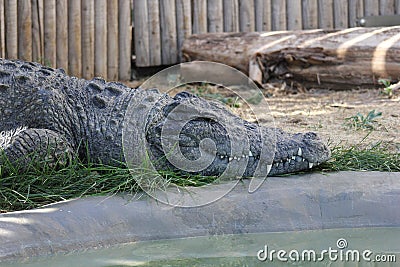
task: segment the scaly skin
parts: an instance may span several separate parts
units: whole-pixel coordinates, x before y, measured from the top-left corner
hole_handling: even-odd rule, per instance
[[[67,76],[63,70],[44,67],[37,63],[0,59],[0,149],[11,163],[25,166],[33,162],[45,161],[49,164],[67,164],[69,158],[78,157],[83,160],[113,165],[117,165],[124,161],[123,144],[122,135],[126,113],[132,99],[139,103],[145,103],[149,94],[156,96],[151,104],[144,129],[147,147],[158,169],[168,168],[177,171],[183,171],[168,161],[162,148],[161,135],[179,142],[180,150],[187,160],[195,160],[200,157],[199,142],[208,137],[216,146],[205,147],[205,151],[215,158],[207,168],[188,172],[199,174],[217,176],[223,172],[230,161],[241,158],[248,160],[243,177],[254,176],[258,163],[265,163],[260,175],[271,175],[289,173],[309,169],[312,165],[326,161],[330,155],[329,149],[314,133],[298,134],[289,134],[277,129],[259,126],[245,121],[234,115],[218,104],[212,103],[184,92],[172,98],[164,94],[129,88],[121,83],[107,82],[97,77],[89,81]],[[182,106],[197,110],[198,114],[209,114],[189,121],[182,129],[178,137],[169,135],[161,131],[171,119],[179,120],[179,116],[174,118],[175,107]],[[244,137],[248,138],[248,147],[242,145]],[[264,146],[266,153],[261,153]]]

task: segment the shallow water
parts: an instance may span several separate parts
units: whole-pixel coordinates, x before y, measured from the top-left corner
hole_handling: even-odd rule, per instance
[[[37,267],[55,266],[64,267],[92,266],[107,267],[140,266],[400,266],[400,228],[354,228],[352,229],[333,229],[290,232],[225,235],[140,242],[115,246],[110,248],[93,250],[80,253],[71,253],[67,255],[57,255],[31,259],[14,263],[1,263],[0,265],[6,267],[26,266]],[[377,256],[393,263],[376,263]],[[280,260],[276,252],[269,257],[272,250],[282,251]],[[267,257],[264,253],[268,249]],[[315,251],[315,255],[311,251]]]

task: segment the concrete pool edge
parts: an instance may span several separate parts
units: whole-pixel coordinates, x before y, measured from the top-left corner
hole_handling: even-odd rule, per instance
[[[209,205],[195,208],[173,208],[147,197],[136,199],[127,196],[91,197],[53,204],[41,209],[0,214],[0,261],[64,252],[75,251],[130,242],[206,235],[292,231],[335,228],[372,227],[393,227],[400,226],[400,211],[397,206],[400,201],[400,173],[362,172],[339,172],[325,175],[316,173],[292,176],[284,178],[268,178],[255,193],[248,194],[248,181],[235,187],[233,191],[221,199]],[[217,187],[209,190],[221,190]]]

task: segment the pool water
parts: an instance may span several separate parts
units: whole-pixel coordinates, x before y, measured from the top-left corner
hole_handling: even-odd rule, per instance
[[[400,228],[383,228],[363,228],[341,229],[313,230],[292,232],[270,233],[262,233],[223,235],[139,242],[115,246],[104,249],[89,250],[84,252],[74,253],[29,259],[17,262],[0,263],[3,267],[30,266],[47,267],[45,266],[71,267],[86,266],[110,267],[141,266],[256,266],[400,266]],[[278,255],[278,250],[285,251],[280,253],[280,259]],[[377,260],[386,261],[386,263],[377,262]],[[277,252],[271,254],[273,250]],[[315,255],[311,252],[315,250]]]

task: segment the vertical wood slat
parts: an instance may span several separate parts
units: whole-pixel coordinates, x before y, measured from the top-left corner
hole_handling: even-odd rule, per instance
[[[4,0],[0,0],[0,57],[3,58],[5,57],[5,25],[4,8]]]
[[[318,0],[318,13],[319,19],[318,17],[319,24],[319,28],[327,29],[331,29],[334,27],[333,12],[333,0]]]
[[[42,26],[43,22],[41,19],[41,13],[43,13],[43,5],[42,7],[40,1],[32,1],[31,3],[32,25],[32,59],[33,61],[42,62],[43,56],[42,52],[43,48],[42,30]]]
[[[191,8],[190,4],[191,3],[186,0],[176,0],[176,15],[177,31],[177,35],[178,57],[178,62],[182,62],[182,55],[181,48],[183,44],[184,40],[190,36],[192,32],[191,23],[192,20],[191,15]]]
[[[81,37],[81,0],[69,0],[68,5],[68,56],[69,60],[68,64],[69,74],[73,76],[80,77],[82,76],[82,64],[81,60],[82,56]]]
[[[302,3],[302,16],[303,26],[302,24],[303,29],[314,29],[318,28],[318,4],[317,0],[303,0]]]
[[[143,12],[143,10],[148,10],[147,0],[135,0],[134,15],[135,38],[136,65],[140,67],[143,66],[149,66],[151,63],[150,59],[149,42],[149,26],[148,22],[149,20],[147,12]]]
[[[118,0],[107,0],[107,59],[107,79],[112,80],[118,80],[118,64],[119,58],[118,35]]]
[[[395,13],[398,15],[400,15],[400,0],[396,0],[395,3]]]
[[[393,0],[380,0],[379,3],[379,10],[380,10],[379,14],[382,15],[394,15],[395,13],[395,1]]]
[[[301,0],[292,0],[288,2],[287,9],[287,29],[290,30],[298,30],[302,29],[302,5]]]
[[[162,64],[167,65],[176,63],[178,58],[177,43],[177,36],[175,14],[176,9],[175,8],[175,0],[161,0],[160,3],[161,32],[161,40],[162,46],[161,50],[162,56]]]
[[[95,3],[95,45],[94,68],[96,77],[100,77],[107,78],[107,18],[107,0],[96,0]]]
[[[159,14],[160,16],[159,5],[160,5],[159,0],[148,0],[148,10],[149,32],[149,66],[156,66],[161,65],[161,38],[160,33],[161,35],[160,24],[160,19]]]
[[[256,0],[254,1],[255,17],[255,30],[258,31],[263,31],[263,22],[264,5],[265,7],[264,1],[260,0]]]
[[[56,0],[56,15],[57,19],[56,32],[56,64],[57,68],[63,68],[68,73],[68,0]]]
[[[81,31],[82,35],[81,40],[82,38],[82,74],[83,78],[87,79],[91,79],[95,74],[94,67],[95,69],[95,45],[94,47],[95,37],[95,0],[82,0],[81,5],[81,17],[82,29]]]
[[[286,0],[271,0],[272,7],[271,12],[272,10],[272,16],[271,14],[272,20],[272,30],[285,30],[287,29],[286,12]]]
[[[33,60],[32,59],[32,31],[31,8],[31,1],[19,0],[17,2],[17,7],[18,17],[17,21],[18,25],[18,58],[29,61]]]
[[[271,0],[264,0],[263,3],[263,31],[268,31],[272,30],[272,5]]]
[[[225,0],[223,1],[224,19],[224,32],[238,32],[239,30],[239,0]]]
[[[7,36],[6,41],[6,50],[5,48],[6,56],[7,58],[14,59],[18,58],[18,46],[17,13],[17,2],[14,0],[5,0],[5,36]]]
[[[248,32],[255,31],[255,5],[254,0],[239,0],[239,13],[240,31],[243,32]]]
[[[356,27],[357,25],[357,19],[358,19],[364,16],[364,1],[362,0],[349,0],[349,26],[352,27]]]
[[[335,0],[334,3],[334,27],[337,28],[347,28],[348,26],[348,0]]]
[[[223,1],[221,0],[208,0],[207,3],[207,12],[208,32],[222,32],[224,27],[223,26]]]
[[[129,80],[131,76],[131,42],[132,38],[131,19],[131,5],[130,1],[119,0],[119,6],[118,4],[119,14],[119,45],[119,80]]]
[[[56,10],[55,1],[51,0],[44,0],[44,64],[54,67],[56,66],[56,22],[57,24],[56,17]]]
[[[192,31],[194,34],[199,33],[206,33],[207,31],[207,0],[192,0],[193,14],[193,22]]]
[[[370,16],[379,15],[379,1],[375,0],[364,0],[364,8],[365,16]]]

